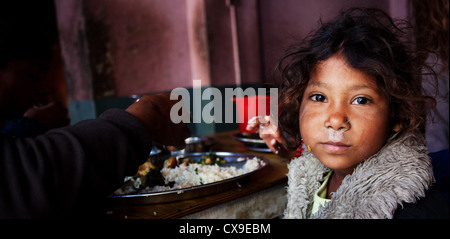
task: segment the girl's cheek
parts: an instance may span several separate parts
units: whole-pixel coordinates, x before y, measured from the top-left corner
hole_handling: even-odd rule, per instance
[[[319,116],[312,106],[311,108],[309,104],[305,104],[301,106],[299,113],[299,126],[301,133],[302,137],[306,137],[308,136],[310,131],[315,131],[314,126],[314,122],[318,123]]]
[[[309,103],[302,103],[302,104],[299,111],[299,120],[305,122],[307,122],[316,119],[311,119],[311,117],[319,117],[320,115],[320,110],[313,106]]]

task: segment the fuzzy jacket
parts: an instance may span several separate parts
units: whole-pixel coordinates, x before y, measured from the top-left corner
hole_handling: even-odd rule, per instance
[[[414,203],[420,198],[425,197],[425,192],[434,182],[434,176],[424,137],[419,134],[408,133],[396,140],[393,136],[380,151],[357,166],[352,174],[345,177],[341,185],[333,195],[331,200],[321,207],[316,214],[311,215],[312,206],[314,194],[319,187],[326,173],[330,170],[321,163],[310,151],[304,150],[303,156],[293,159],[289,164],[287,193],[288,201],[284,214],[284,218],[393,218],[397,208],[406,203]]]

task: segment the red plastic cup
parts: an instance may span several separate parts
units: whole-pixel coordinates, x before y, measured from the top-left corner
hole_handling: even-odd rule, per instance
[[[254,131],[250,131],[246,129],[248,120],[256,116],[270,115],[270,96],[260,96],[255,96],[234,97],[231,99],[235,102],[237,110],[238,122],[240,132],[244,134],[247,133],[257,133]],[[258,114],[258,110],[263,107],[265,107],[265,111],[263,115]]]

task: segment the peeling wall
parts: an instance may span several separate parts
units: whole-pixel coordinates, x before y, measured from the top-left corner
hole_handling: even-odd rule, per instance
[[[189,86],[190,62],[188,50],[185,0],[173,0],[169,1],[155,0],[150,1],[134,0],[99,0],[86,2],[86,8],[85,15],[87,19],[88,37],[88,41],[93,52],[92,61],[92,66],[103,85],[94,85],[100,88],[104,87],[106,91],[100,90],[98,96],[108,97],[112,95],[121,96],[140,94],[169,90],[176,87]],[[104,95],[99,94],[103,91]]]
[[[55,5],[62,57],[63,58],[65,75],[68,101],[93,100],[92,79],[88,60],[88,47],[86,41],[86,35],[84,19],[82,11],[83,2],[78,0],[56,0]]]
[[[207,1],[203,0],[126,0],[98,0],[94,1],[82,0],[56,0],[62,46],[68,82],[70,100],[85,100],[143,94],[170,90],[177,87],[192,87],[192,80],[200,78],[203,85],[221,86],[234,84],[234,74],[229,9],[226,0]],[[248,0],[238,4],[239,49],[242,61],[241,66],[244,83],[261,83],[261,59],[257,0]]]

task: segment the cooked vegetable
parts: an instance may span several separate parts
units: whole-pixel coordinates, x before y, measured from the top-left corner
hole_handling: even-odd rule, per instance
[[[146,180],[144,184],[144,187],[148,186],[152,187],[153,186],[160,185],[164,185],[165,183],[164,179],[160,171],[161,170],[151,170],[147,173],[146,178]]]
[[[175,168],[177,165],[177,158],[175,157],[170,157],[170,158],[164,161],[163,169],[164,168]]]
[[[114,192],[114,194],[119,195],[147,192],[153,188],[158,191],[167,190],[166,188],[172,188],[176,183],[176,179],[166,179],[165,176],[168,176],[167,172],[172,171],[182,171],[182,173],[188,173],[190,166],[195,167],[195,174],[197,178],[199,185],[202,185],[209,182],[208,180],[199,175],[201,173],[197,167],[210,167],[208,165],[227,163],[227,161],[210,151],[208,155],[202,155],[201,159],[195,160],[189,157],[183,158],[179,162],[176,156],[171,157],[165,160],[162,169],[157,168],[155,165],[148,161],[139,166],[137,173],[133,176],[129,176],[125,178],[123,186]],[[189,165],[192,164],[201,164],[206,166],[196,165]],[[232,168],[224,167],[228,170]],[[182,187],[178,185],[177,187]],[[204,175],[203,171],[202,175]],[[223,176],[225,175],[219,174]]]
[[[152,164],[152,163],[148,161],[139,166],[137,173],[137,176],[143,176],[147,175],[150,170],[155,170],[157,169],[155,165]]]
[[[210,165],[226,163],[228,162],[224,159],[218,156],[214,153],[210,151],[209,154],[210,155],[202,155],[202,159],[201,157],[200,161],[192,160],[189,161],[192,163],[199,163],[205,165]]]

